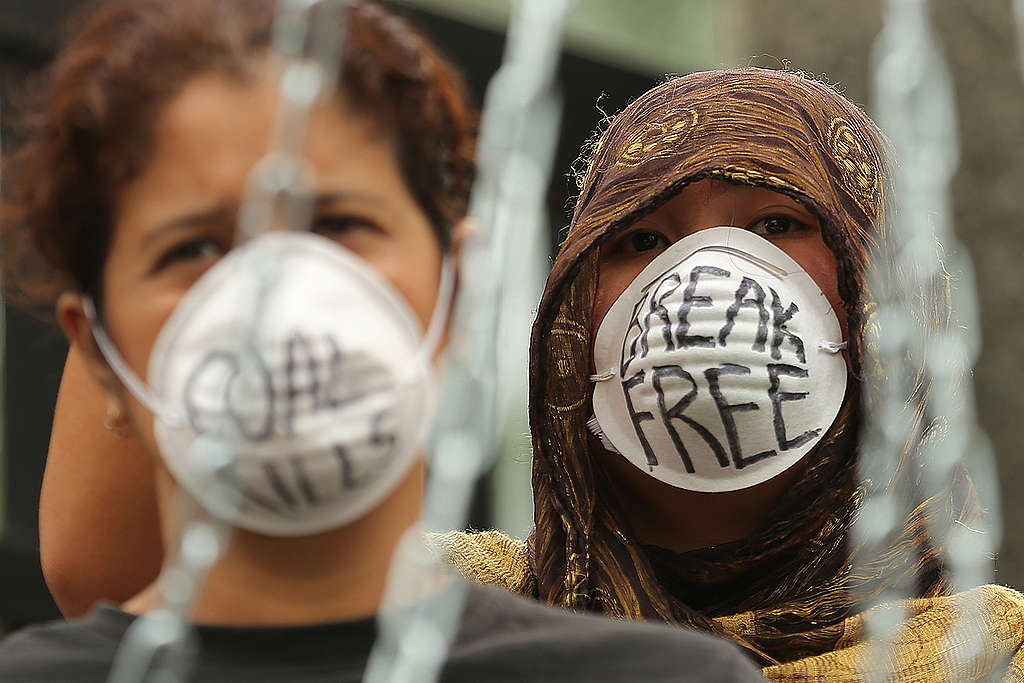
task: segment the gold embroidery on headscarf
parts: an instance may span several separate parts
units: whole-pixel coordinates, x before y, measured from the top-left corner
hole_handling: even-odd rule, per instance
[[[550,402],[547,404],[548,408],[558,414],[570,413],[575,411],[582,407],[587,402],[587,398],[584,397],[575,402],[567,405],[554,405]]]
[[[564,303],[554,321],[548,337],[550,352],[547,365],[554,370],[547,377],[546,404],[550,412],[560,415],[578,410],[586,404],[589,396],[589,382],[585,379],[589,376],[590,340],[590,329],[571,316],[572,299],[584,295],[589,304],[592,297],[589,288],[585,292],[578,285],[571,289],[569,300]],[[596,268],[596,261],[589,268]]]
[[[663,113],[660,121],[651,122],[637,129],[625,142],[616,165],[626,167],[636,167],[656,158],[676,154],[676,144],[689,135],[696,126],[699,118],[696,110],[685,108],[670,108]]]
[[[876,213],[877,196],[879,187],[879,181],[876,170],[862,143],[849,125],[842,118],[834,117],[830,123],[828,138],[828,147],[841,172],[844,185],[866,215],[871,216]]]
[[[576,349],[589,344],[589,337],[582,331],[575,328],[579,326],[573,321],[562,318],[556,320],[551,333],[551,344],[554,351],[550,360],[550,365],[553,370],[551,381],[565,384],[580,376],[580,370],[577,366],[580,356]],[[547,401],[548,408],[558,414],[575,411],[586,403],[586,391],[580,392],[571,392],[567,395],[562,394],[557,402]]]
[[[789,182],[775,176],[765,174],[755,170],[733,165],[728,165],[723,168],[710,170],[710,175],[719,176],[731,181],[743,184],[759,186],[768,185],[795,191],[800,191]]]
[[[586,574],[578,569],[581,564],[581,554],[573,552],[568,557],[570,569],[566,578],[567,596],[566,606],[570,606],[576,604],[581,598],[585,597]]]

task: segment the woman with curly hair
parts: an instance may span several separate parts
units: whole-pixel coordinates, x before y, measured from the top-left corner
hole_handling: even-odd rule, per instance
[[[473,120],[457,73],[415,29],[371,1],[343,4],[333,29],[346,37],[335,93],[311,103],[301,155],[309,230],[289,213],[254,229],[249,194],[282,157],[268,156],[278,123],[283,73],[269,51],[279,3],[268,0],[117,0],[102,4],[57,59],[36,127],[4,176],[11,181],[4,219],[5,248],[23,243],[58,291],[57,316],[83,365],[66,377],[91,399],[63,397],[53,448],[66,449],[50,462],[42,526],[44,553],[53,548],[53,523],[77,528],[66,555],[81,558],[92,600],[107,599],[79,619],[26,629],[0,642],[0,679],[7,681],[103,681],[142,661],[197,681],[361,681],[375,641],[392,554],[422,508],[431,385],[455,284],[454,265],[472,177]],[[492,588],[467,586],[458,630],[429,653],[442,681],[755,680],[758,672],[729,644],[694,632],[569,613]],[[408,600],[451,600],[452,575],[438,574],[427,588],[401,586]],[[167,610],[184,603],[189,636],[175,624],[167,645]],[[114,438],[100,451],[96,435],[105,421]],[[221,537],[197,519],[231,531]],[[54,518],[55,489],[65,516]],[[80,613],[90,601],[78,601],[67,610]]]

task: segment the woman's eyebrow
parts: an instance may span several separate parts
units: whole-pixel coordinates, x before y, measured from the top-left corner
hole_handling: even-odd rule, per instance
[[[237,220],[238,208],[235,204],[221,203],[211,207],[172,218],[161,223],[146,233],[142,239],[142,245],[147,246],[169,233],[188,228],[205,227],[217,227],[232,224]],[[347,201],[359,201],[383,206],[388,203],[387,198],[371,192],[345,190],[318,193],[314,199],[315,205],[319,208]]]
[[[154,228],[148,231],[142,238],[142,246],[147,246],[167,234],[188,228],[220,226],[235,219],[237,212],[236,207],[224,204],[219,204],[206,209],[175,217],[160,223]]]
[[[801,209],[805,210],[807,208],[797,202],[787,202],[774,200],[770,202],[759,202],[760,206],[764,209],[788,208],[795,209]]]
[[[317,194],[314,201],[318,208],[322,208],[329,205],[349,201],[356,201],[374,204],[383,206],[388,204],[390,200],[385,196],[379,195],[372,192],[356,190],[338,191],[322,192]]]

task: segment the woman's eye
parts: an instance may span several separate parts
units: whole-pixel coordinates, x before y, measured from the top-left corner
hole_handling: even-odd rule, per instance
[[[366,230],[379,231],[378,225],[367,219],[348,215],[339,215],[337,216],[322,216],[316,218],[311,229],[313,232],[329,238],[341,236],[357,230]]]
[[[666,247],[668,246],[668,240],[662,234],[655,232],[642,230],[634,232],[628,237],[630,246],[635,252],[640,253]]]
[[[763,236],[767,236],[784,234],[802,227],[802,223],[795,219],[788,216],[780,215],[776,215],[763,218],[751,225],[749,229],[756,234]]]
[[[224,250],[215,241],[208,239],[194,239],[175,246],[163,255],[158,264],[158,269],[176,263],[195,262],[218,259],[224,254]]]

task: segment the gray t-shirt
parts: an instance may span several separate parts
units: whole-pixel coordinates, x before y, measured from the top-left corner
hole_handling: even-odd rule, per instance
[[[597,616],[577,614],[531,601],[496,588],[470,585],[459,633],[440,676],[445,682],[580,681],[764,681],[756,667],[733,645],[707,635],[662,625],[627,623]],[[360,681],[377,632],[374,618],[301,627],[197,627],[198,649],[189,680],[198,683],[248,682],[331,683]],[[80,620],[31,627],[0,641],[0,681],[6,683],[105,682],[121,638],[136,617],[104,604]]]

